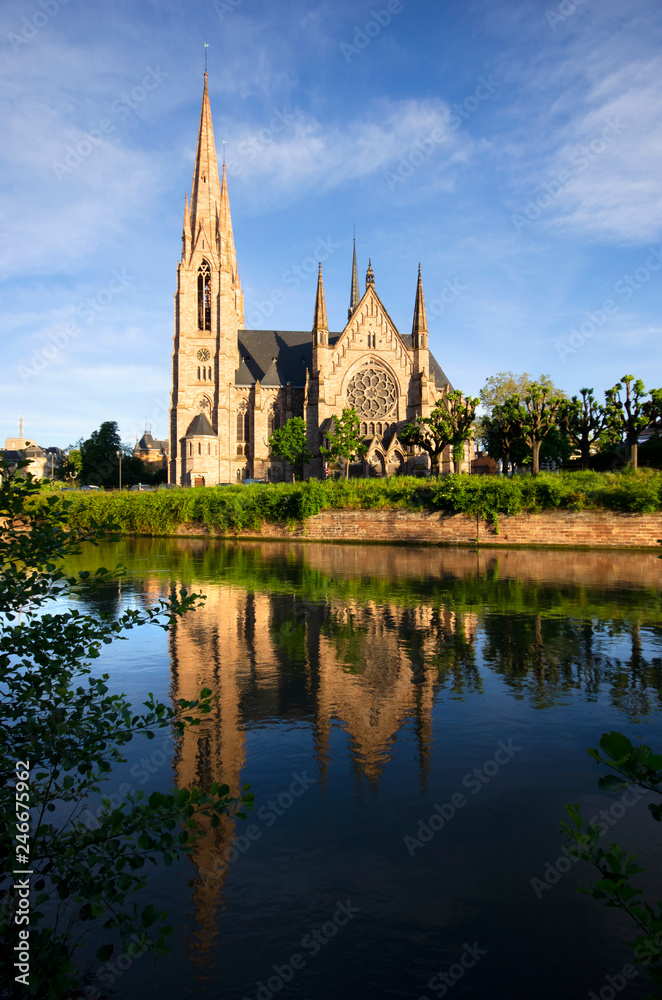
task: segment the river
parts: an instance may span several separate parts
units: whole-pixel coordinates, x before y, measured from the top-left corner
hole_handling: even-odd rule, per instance
[[[149,956],[136,957],[127,967],[93,965],[93,983],[126,1000],[186,996],[243,1000],[361,998],[531,998],[642,997],[652,990],[643,971],[628,979],[630,926],[623,916],[576,892],[591,874],[585,865],[568,862],[559,830],[566,802],[582,803],[587,818],[603,813],[606,843],[616,839],[648,868],[642,882],[651,901],[662,898],[659,828],[648,812],[647,801],[597,790],[600,769],[585,751],[613,728],[662,750],[662,604],[659,591],[661,564],[654,553],[491,550],[210,541],[201,539],[124,539],[78,556],[71,569],[125,563],[127,575],[85,603],[86,609],[113,610],[151,602],[183,585],[206,594],[205,606],[179,621],[168,635],[152,625],[129,633],[129,640],[106,647],[95,667],[109,671],[111,690],[124,690],[137,705],[152,691],[159,698],[194,698],[205,685],[218,695],[212,714],[175,745],[171,740],[133,741],[126,764],[112,772],[106,794],[220,781],[236,789],[250,781],[257,802],[247,821],[225,821],[200,841],[192,859],[151,872],[146,899],[168,910],[174,927],[173,953],[153,965]]]

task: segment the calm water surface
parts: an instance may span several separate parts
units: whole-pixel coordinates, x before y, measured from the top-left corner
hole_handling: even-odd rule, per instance
[[[192,698],[206,685],[219,694],[213,714],[175,746],[169,740],[135,741],[127,764],[112,774],[108,794],[125,784],[147,791],[172,785],[251,782],[257,804],[247,823],[227,821],[200,842],[193,861],[153,871],[146,899],[167,908],[175,926],[172,955],[154,965],[146,954],[124,970],[96,967],[97,981],[122,998],[344,998],[560,998],[611,997],[608,983],[629,961],[627,921],[575,891],[590,875],[582,864],[567,865],[559,832],[565,802],[582,802],[588,818],[608,809],[612,838],[640,854],[651,899],[662,894],[659,834],[643,800],[628,808],[596,787],[600,770],[586,753],[604,731],[616,729],[661,748],[662,608],[658,589],[662,564],[654,554],[500,551],[208,542],[197,540],[127,540],[80,557],[86,568],[123,562],[130,571],[117,588],[97,595],[98,606],[118,608],[152,601],[185,584],[207,594],[206,606],[184,618],[168,635],[151,626],[106,649],[99,663],[137,704],[150,692],[162,698]],[[651,988],[642,972],[618,996],[642,998]],[[438,976],[450,970],[458,981],[447,988]]]

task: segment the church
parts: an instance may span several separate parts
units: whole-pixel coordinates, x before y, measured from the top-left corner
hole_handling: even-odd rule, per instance
[[[304,474],[322,478],[326,471],[320,449],[333,429],[333,416],[352,406],[358,414],[366,447],[365,456],[350,468],[350,474],[383,476],[424,471],[430,466],[426,453],[400,443],[397,431],[418,416],[428,416],[439,396],[452,389],[448,379],[428,348],[428,331],[420,265],[414,298],[412,333],[400,334],[376,291],[373,269],[368,265],[364,293],[360,291],[355,246],[353,257],[347,322],[339,333],[329,330],[320,263],[315,301],[311,303],[311,331],[251,330],[245,328],[243,295],[235,250],[225,166],[219,179],[206,72],[191,194],[185,198],[182,253],[177,270],[170,420],[169,483],[190,486],[237,482],[251,477],[279,482],[291,476],[291,468],[270,453],[269,436],[294,416],[305,418],[308,447],[313,456]],[[462,470],[470,469],[471,447],[466,441]],[[442,472],[451,470],[450,448],[443,455]]]

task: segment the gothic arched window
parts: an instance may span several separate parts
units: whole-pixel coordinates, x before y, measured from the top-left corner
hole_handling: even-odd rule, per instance
[[[280,429],[281,422],[280,419],[280,412],[276,406],[274,405],[269,412],[268,417],[268,433],[270,437],[276,430]]]
[[[237,442],[248,442],[250,439],[250,418],[247,408],[241,407],[237,413]]]
[[[204,258],[198,270],[198,329],[211,331],[211,274],[209,264]]]

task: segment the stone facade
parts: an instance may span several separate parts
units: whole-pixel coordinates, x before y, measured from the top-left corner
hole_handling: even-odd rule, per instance
[[[181,261],[178,265],[172,364],[173,380],[170,420],[169,482],[184,485],[213,485],[251,478],[288,479],[292,471],[269,453],[269,436],[293,416],[302,416],[306,421],[308,445],[314,457],[305,471],[308,476],[324,476],[326,471],[320,450],[333,426],[333,416],[354,405],[358,413],[366,447],[365,458],[351,469],[354,474],[382,476],[429,469],[427,454],[403,446],[397,432],[418,416],[428,416],[440,394],[450,391],[450,382],[430,351],[422,281],[419,267],[411,335],[400,334],[377,293],[372,265],[368,268],[364,295],[360,295],[355,249],[347,325],[338,333],[329,332],[320,265],[312,331],[246,331],[242,291],[235,251],[225,167],[219,180],[206,73],[191,197],[185,200]],[[462,469],[469,471],[474,446],[466,441]],[[450,472],[453,458],[447,448],[440,469]]]

